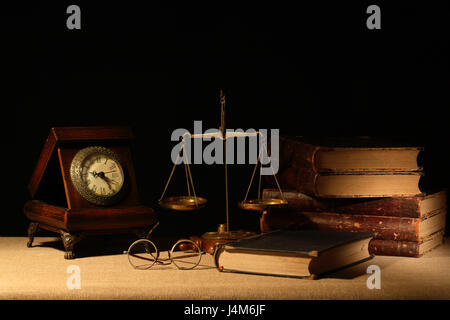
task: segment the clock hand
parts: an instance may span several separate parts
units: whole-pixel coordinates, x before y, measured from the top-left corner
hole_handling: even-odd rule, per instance
[[[107,184],[110,190],[112,190],[111,183],[110,185],[109,179],[105,178],[104,180]]]
[[[96,171],[92,171],[88,173],[90,173],[95,177],[102,177],[100,178],[104,177],[104,175],[109,173],[118,172],[115,170],[111,170],[113,171],[108,171],[106,172],[102,171],[97,173]]]
[[[112,190],[110,182],[110,179],[107,177],[106,177],[104,172],[99,172],[97,175],[103,180],[106,182],[110,190]]]
[[[105,180],[106,180],[110,183],[117,184],[117,181],[114,180],[105,176]]]

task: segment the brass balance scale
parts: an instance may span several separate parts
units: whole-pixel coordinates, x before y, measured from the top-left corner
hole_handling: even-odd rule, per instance
[[[162,194],[158,202],[161,207],[169,210],[178,211],[193,211],[205,207],[207,203],[207,199],[196,195],[191,171],[186,157],[184,138],[183,136],[183,142]],[[213,254],[217,244],[241,239],[256,235],[256,233],[243,230],[230,230],[229,215],[228,177],[226,156],[224,156],[225,182],[225,203],[226,223],[219,225],[217,231],[204,233],[201,237],[193,236],[189,239],[196,244],[202,251]],[[257,198],[253,199],[247,199],[258,167],[262,167],[261,156],[264,150],[267,155],[266,143],[260,143],[263,147],[259,152],[258,158],[254,168],[244,200],[240,201],[238,205],[241,209],[251,211],[265,213],[272,208],[282,207],[287,204],[275,174],[272,167],[273,176],[281,195],[282,199],[274,198],[261,199],[261,175],[259,175],[258,192]],[[235,137],[247,137],[259,135],[262,139],[266,139],[261,132],[226,132],[225,121],[225,97],[222,90],[220,90],[221,118],[221,123],[218,131],[214,133],[202,134],[185,134],[191,138],[218,138],[224,140]],[[165,196],[168,187],[172,179],[176,166],[181,155],[183,153],[187,187],[187,195],[166,197]],[[226,143],[224,143],[224,155],[226,155]],[[189,249],[188,246],[184,249]]]

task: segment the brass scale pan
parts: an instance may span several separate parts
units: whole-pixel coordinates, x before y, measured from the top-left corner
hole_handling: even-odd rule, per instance
[[[200,209],[206,206],[207,199],[202,197],[188,196],[174,196],[159,200],[159,205],[163,208],[176,211],[192,211]],[[238,205],[241,209],[245,210],[254,211],[265,211],[271,208],[277,208],[285,206],[288,202],[286,200],[275,198],[268,198],[264,199],[252,199],[239,202]]]
[[[207,200],[208,199],[200,197],[192,196],[174,196],[172,197],[164,198],[159,201],[159,205],[163,208],[176,211],[190,211],[197,210],[206,206]]]
[[[287,201],[283,199],[273,198],[266,198],[264,199],[252,199],[239,202],[238,205],[241,209],[245,210],[254,211],[265,211],[271,208],[279,208],[284,207],[287,203]]]

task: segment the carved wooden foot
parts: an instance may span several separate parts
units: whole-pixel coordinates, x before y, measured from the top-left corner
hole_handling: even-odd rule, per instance
[[[30,222],[30,223],[28,227],[28,239],[27,246],[28,248],[32,247],[32,244],[34,240],[34,234],[37,232],[39,224],[38,222]]]
[[[67,259],[74,259],[75,255],[73,251],[75,244],[79,242],[82,238],[82,236],[80,235],[71,234],[65,231],[61,230],[60,231],[61,238],[65,249],[65,254],[64,258]]]

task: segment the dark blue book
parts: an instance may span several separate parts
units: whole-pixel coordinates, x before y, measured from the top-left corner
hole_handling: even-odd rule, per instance
[[[369,260],[374,256],[369,253],[369,242],[375,235],[374,233],[360,232],[344,232],[320,230],[279,230],[220,245],[215,254],[215,263],[219,271],[279,276],[306,278],[315,279],[322,275]]]

